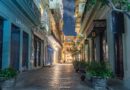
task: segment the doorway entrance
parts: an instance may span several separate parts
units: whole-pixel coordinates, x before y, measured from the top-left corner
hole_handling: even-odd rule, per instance
[[[122,79],[124,77],[124,73],[123,62],[123,48],[122,35],[117,35],[116,33],[115,38],[115,70],[116,76]]]
[[[22,67],[24,68],[28,68],[28,55],[29,45],[28,47],[29,43],[29,35],[25,32],[23,32],[23,44],[22,57]]]
[[[19,64],[20,50],[20,32],[19,28],[14,25],[12,25],[11,28],[11,56],[10,65],[11,67],[17,69],[15,70],[19,70]]]
[[[41,41],[42,43],[41,39],[34,35],[34,65],[35,67],[40,66],[41,66]]]
[[[113,26],[114,40],[114,46],[115,50],[114,48],[115,54],[115,73],[118,78],[123,79],[124,75],[124,71],[123,60],[123,44],[122,37],[122,33],[124,33],[124,14],[122,13],[117,12],[113,11],[112,14],[112,20],[113,24],[112,22]]]

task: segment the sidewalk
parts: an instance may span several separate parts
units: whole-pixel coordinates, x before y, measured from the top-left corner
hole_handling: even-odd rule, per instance
[[[108,84],[110,87],[111,88],[113,89],[111,90],[130,90],[130,89],[126,88],[121,80],[112,79],[110,80],[109,80]]]
[[[108,90],[130,90],[130,89],[126,88],[123,84],[121,80],[114,79],[110,79],[109,81],[108,79]],[[92,88],[93,88],[91,81],[87,80],[85,80],[84,83],[87,83],[85,84],[93,90]]]
[[[80,74],[75,73],[75,72],[72,65],[70,64],[63,64],[61,65],[57,65],[50,67],[45,67],[41,69],[28,71],[26,72],[21,73],[18,77],[16,83],[14,87],[5,87],[1,90],[93,90],[85,84],[85,83],[80,80],[79,75]]]

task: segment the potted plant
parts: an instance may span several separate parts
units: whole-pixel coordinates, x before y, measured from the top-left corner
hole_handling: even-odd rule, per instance
[[[77,73],[78,71],[81,72],[85,72],[86,66],[87,66],[87,62],[86,62],[83,60],[80,61],[76,60],[74,62],[73,60],[73,65]]]
[[[107,90],[107,79],[112,77],[113,75],[113,74],[108,64],[104,62],[100,62],[92,61],[94,62],[90,62],[87,67],[87,71],[86,72],[87,76],[91,77],[93,85],[94,85],[94,89],[97,90]]]
[[[79,71],[81,72],[85,72],[86,71],[87,63],[85,60],[81,60],[79,63]]]
[[[79,71],[81,76],[80,77],[82,81],[84,81],[86,77],[85,75],[86,73],[86,69],[88,65],[88,63],[86,61],[82,60],[81,62],[80,60],[79,67]]]
[[[79,65],[79,61],[78,60],[74,60],[73,63],[74,68],[77,73],[79,69],[78,67]]]
[[[9,87],[13,86],[16,80],[17,72],[15,69],[11,68],[7,68],[3,70],[0,70],[0,80],[2,84],[2,87]]]
[[[80,61],[74,61],[73,63],[75,70],[75,71],[80,73],[81,77],[80,77],[83,82],[85,79],[86,68],[88,63],[86,61],[82,60]]]

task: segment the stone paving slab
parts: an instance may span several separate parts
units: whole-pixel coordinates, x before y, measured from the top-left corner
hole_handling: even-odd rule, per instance
[[[65,65],[56,65],[52,67],[46,67],[41,69],[35,70],[30,71],[21,73],[18,77],[16,83],[15,87],[6,88],[6,87],[1,90],[92,90],[92,88],[88,87],[85,83],[80,80],[79,74],[75,73],[75,72],[72,65],[71,64],[67,64]]]
[[[18,77],[16,81],[16,83],[14,87],[5,87],[1,89],[0,90],[93,90],[92,85],[89,83],[85,81],[86,82],[81,81],[80,79],[80,75],[77,73],[75,73],[73,66],[69,64],[62,65],[58,64],[60,65],[56,65],[52,67],[45,67],[41,69],[28,71],[26,72],[22,72]],[[113,80],[109,82],[109,90],[130,90],[130,89],[125,88],[120,82],[119,84],[119,81],[114,80],[113,82]]]

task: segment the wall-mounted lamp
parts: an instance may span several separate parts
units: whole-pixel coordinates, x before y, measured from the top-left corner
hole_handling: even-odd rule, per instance
[[[96,32],[92,32],[92,37],[95,37],[96,36]]]

